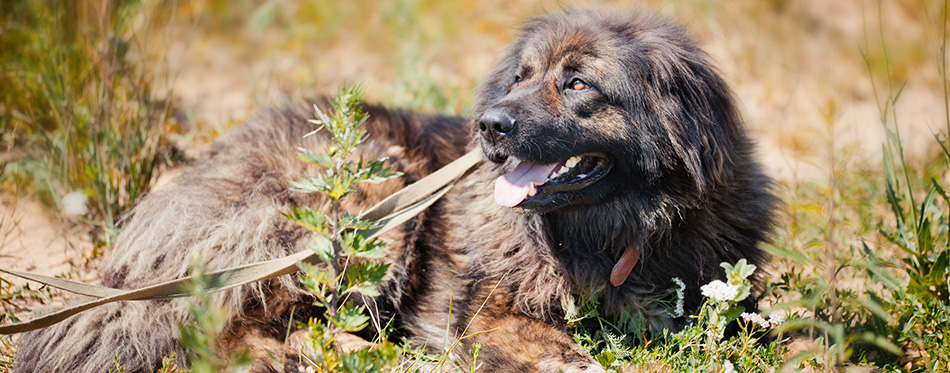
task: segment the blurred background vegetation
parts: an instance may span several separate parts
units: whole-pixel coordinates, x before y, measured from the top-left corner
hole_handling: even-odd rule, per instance
[[[4,0],[0,6],[0,266],[95,281],[95,266],[121,228],[123,216],[136,201],[194,159],[220,134],[262,108],[334,93],[342,83],[362,83],[370,101],[422,111],[466,115],[474,88],[526,17],[572,7],[637,7],[664,15],[685,26],[702,44],[734,90],[768,171],[778,179],[775,191],[785,199],[783,221],[769,250],[775,255],[762,308],[783,308],[807,321],[782,336],[781,361],[803,362],[816,371],[868,364],[890,370],[950,370],[947,276],[947,199],[943,191],[950,180],[945,143],[950,116],[947,104],[947,0],[739,0],[554,1],[492,0],[454,2],[430,0],[299,0],[92,1]],[[0,277],[0,299],[6,320],[22,317],[39,304],[59,300],[60,294]],[[649,365],[669,358],[663,345],[630,360]],[[12,349],[6,337],[0,339],[0,371],[9,367]]]

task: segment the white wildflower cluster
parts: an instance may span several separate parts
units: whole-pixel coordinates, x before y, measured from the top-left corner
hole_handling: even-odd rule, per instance
[[[706,285],[704,285],[700,288],[702,295],[720,302],[733,301],[738,295],[739,289],[739,285],[730,285],[719,280],[715,280]]]
[[[770,314],[768,321],[770,322],[773,327],[776,327],[780,325],[786,321],[787,319],[785,314],[779,312],[775,312]]]
[[[299,372],[308,373],[315,373],[316,371],[314,367],[312,366],[297,365],[299,366],[297,367]]]
[[[776,327],[780,325],[786,321],[786,318],[784,314],[778,312],[770,314],[769,318],[767,319],[760,315],[756,313],[751,313],[745,312],[741,314],[742,318],[748,322],[756,324],[760,326],[764,329],[767,329],[771,327]]]
[[[676,305],[674,311],[669,315],[674,318],[681,318],[684,314],[684,310],[685,290],[686,286],[684,282],[678,277],[674,277],[672,280],[676,286]]]
[[[763,328],[763,329],[767,329],[771,326],[769,321],[764,318],[760,315],[756,313],[743,312],[741,315],[742,318],[748,322],[757,324]]]

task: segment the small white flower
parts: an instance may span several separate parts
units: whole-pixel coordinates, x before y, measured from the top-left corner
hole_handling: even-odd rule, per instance
[[[671,279],[677,287],[677,293],[679,293],[685,290],[686,285],[685,284],[681,279],[677,277],[674,277]]]
[[[723,373],[737,373],[737,372],[733,364],[727,358],[723,363]]]
[[[297,368],[299,372],[306,373],[315,373],[315,369],[313,366],[309,366],[309,365],[305,367],[302,364],[297,366]]]
[[[62,212],[67,215],[85,215],[88,211],[87,205],[89,198],[83,191],[74,191],[69,193],[62,198]]]
[[[684,282],[678,277],[674,277],[672,280],[676,286],[676,291],[675,289],[677,299],[675,308],[673,312],[668,314],[674,318],[681,318],[684,314],[684,301],[685,297],[684,292],[686,287]]]
[[[781,312],[775,312],[771,313],[768,320],[771,324],[774,327],[778,326],[785,322],[787,318],[785,314]]]
[[[739,285],[730,285],[719,280],[715,280],[706,285],[705,285],[700,288],[703,296],[722,302],[727,301],[733,301],[737,297],[739,290]]]
[[[765,329],[768,329],[770,326],[770,322],[768,321],[760,315],[756,313],[751,313],[745,312],[740,315],[743,319],[749,322],[758,324],[760,326]]]

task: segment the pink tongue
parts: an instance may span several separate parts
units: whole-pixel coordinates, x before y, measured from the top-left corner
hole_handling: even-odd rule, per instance
[[[531,185],[541,185],[547,181],[548,176],[552,174],[559,163],[544,165],[533,164],[527,161],[522,161],[513,171],[497,179],[495,183],[494,196],[496,202],[502,206],[511,207],[515,206],[522,202],[527,196]]]

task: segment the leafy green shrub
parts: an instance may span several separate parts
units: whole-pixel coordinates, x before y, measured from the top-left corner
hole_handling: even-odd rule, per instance
[[[330,199],[329,211],[314,211],[307,207],[294,207],[287,217],[316,233],[310,246],[323,264],[298,263],[304,273],[301,277],[303,284],[312,290],[316,297],[315,305],[325,309],[323,320],[309,320],[307,327],[311,333],[309,343],[315,354],[309,364],[321,372],[376,372],[395,363],[398,352],[397,346],[383,339],[375,345],[352,351],[342,351],[334,346],[334,341],[340,333],[357,332],[365,328],[370,320],[364,313],[365,307],[348,300],[350,295],[378,296],[377,286],[386,280],[387,264],[376,264],[369,260],[383,258],[385,242],[369,237],[365,231],[379,226],[343,210],[341,201],[354,192],[360,183],[378,183],[400,175],[384,165],[385,159],[367,160],[354,160],[348,159],[357,147],[367,139],[367,134],[361,127],[369,116],[360,109],[362,93],[358,87],[344,88],[331,101],[332,109],[329,116],[313,105],[318,119],[312,121],[328,131],[333,140],[322,155],[313,153],[306,149],[299,149],[298,157],[302,160],[326,168],[325,173],[291,183],[298,191],[308,193],[321,193]]]

